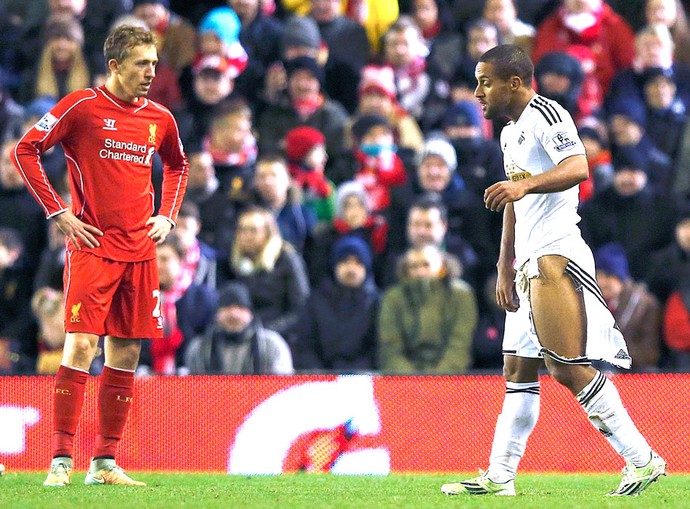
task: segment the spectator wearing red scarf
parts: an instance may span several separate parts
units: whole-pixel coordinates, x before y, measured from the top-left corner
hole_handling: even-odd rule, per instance
[[[389,65],[394,69],[397,94],[401,106],[416,118],[420,118],[423,111],[423,105],[431,87],[431,81],[426,71],[426,57],[430,53],[425,45],[420,29],[412,18],[408,16],[401,16],[389,29],[386,33],[383,40],[383,57],[385,64]]]
[[[288,169],[295,185],[303,191],[302,203],[313,210],[319,221],[329,221],[333,219],[335,208],[334,184],[323,175],[327,158],[325,147],[325,137],[319,130],[306,126],[301,126],[293,129],[288,132],[285,139],[285,150],[288,161]]]
[[[393,131],[391,126],[386,119],[378,115],[366,115],[359,118],[352,127],[352,133],[357,147],[353,150],[354,160],[353,174],[356,180],[362,183],[371,201],[372,212],[381,212],[387,209],[391,203],[390,188],[404,184],[407,180],[407,175],[402,161],[397,154],[397,147],[394,143]]]
[[[178,369],[182,367],[186,347],[193,337],[202,333],[213,320],[217,303],[216,291],[207,286],[194,283],[183,277],[183,262],[185,254],[184,248],[176,234],[171,234],[156,248],[160,282],[160,303],[163,337],[151,340],[142,350],[142,358],[138,372],[145,374],[151,373],[165,375],[186,374]]]

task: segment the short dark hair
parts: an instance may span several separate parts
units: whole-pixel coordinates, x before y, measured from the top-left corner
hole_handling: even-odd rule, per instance
[[[238,98],[227,99],[222,101],[214,107],[211,116],[212,126],[228,116],[241,115],[250,120],[252,120],[252,110],[247,102],[244,98],[236,97]]]
[[[446,206],[440,197],[434,193],[428,193],[420,197],[410,206],[409,211],[413,209],[420,209],[426,211],[434,209],[438,209],[440,217],[443,222],[447,222],[448,216],[448,211]]]
[[[531,86],[534,74],[534,66],[529,56],[523,49],[518,46],[510,44],[499,45],[487,51],[480,57],[479,62],[490,63],[494,65],[494,70],[497,76],[502,80],[507,80],[514,76],[518,76],[527,86]]]
[[[156,37],[153,32],[140,26],[122,25],[114,29],[108,36],[104,44],[104,49],[103,49],[106,66],[111,59],[115,59],[119,63],[125,60],[133,48],[142,45],[151,45],[156,46]]]

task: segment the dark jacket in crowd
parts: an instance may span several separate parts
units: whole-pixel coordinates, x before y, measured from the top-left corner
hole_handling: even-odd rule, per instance
[[[284,244],[271,272],[260,269],[245,274],[234,271],[227,259],[219,265],[219,280],[235,280],[245,284],[249,291],[254,307],[254,312],[261,320],[265,327],[278,333],[290,343],[293,338],[293,334],[299,318],[310,292],[310,287],[303,260],[299,253],[291,247]]]
[[[185,353],[192,339],[197,336],[204,333],[206,329],[213,321],[217,306],[217,294],[215,290],[207,285],[192,283],[181,298],[175,304],[178,327],[182,333],[183,341],[175,355],[176,366],[183,366],[185,362]],[[152,361],[148,342],[144,342],[140,364],[150,366]]]
[[[594,250],[609,242],[620,242],[624,247],[630,266],[631,277],[636,280],[641,280],[648,270],[650,254],[665,246],[669,239],[673,238],[675,222],[674,208],[669,201],[644,190],[632,196],[625,197],[618,194],[612,187],[603,191],[582,205],[580,214],[582,218],[581,227],[584,237]]]
[[[327,278],[311,295],[301,319],[295,356],[296,369],[313,370],[331,370],[341,372],[367,371],[377,369],[377,320],[379,308],[379,292],[369,277],[360,288],[349,288],[339,284],[331,278]]]

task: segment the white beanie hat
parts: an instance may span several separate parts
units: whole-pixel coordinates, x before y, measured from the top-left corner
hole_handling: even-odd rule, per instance
[[[420,164],[430,155],[434,155],[442,158],[451,171],[455,171],[457,167],[457,156],[454,148],[449,142],[442,138],[432,138],[425,142],[422,151],[420,159]]]

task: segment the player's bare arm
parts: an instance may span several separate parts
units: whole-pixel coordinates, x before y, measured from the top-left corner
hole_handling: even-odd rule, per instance
[[[148,219],[146,224],[150,229],[148,235],[157,245],[165,241],[167,236],[171,230],[173,225],[170,219],[161,215],[157,215]]]
[[[94,226],[84,223],[73,214],[69,209],[51,218],[56,222],[58,227],[72,243],[78,249],[82,249],[82,243],[85,247],[92,248],[99,247],[100,243],[97,239],[98,236],[104,236],[103,232]]]
[[[559,192],[566,190],[586,180],[588,176],[588,164],[584,155],[573,155],[563,160],[552,169],[542,174],[516,181],[502,181],[494,184],[485,190],[484,197],[485,207],[493,211],[500,211],[509,203],[517,201],[527,194]]]
[[[504,209],[503,224],[499,257],[497,265],[496,302],[501,308],[514,313],[519,307],[519,301],[516,294],[514,281],[516,272],[513,265],[515,257],[514,248],[514,239],[515,217],[512,204],[508,203]]]

